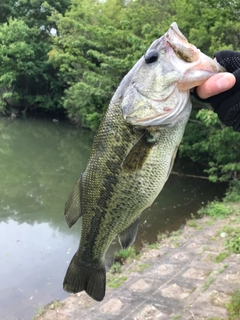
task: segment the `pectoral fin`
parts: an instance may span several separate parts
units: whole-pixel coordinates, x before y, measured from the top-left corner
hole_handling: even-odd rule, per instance
[[[144,132],[142,136],[139,139],[133,146],[132,148],[127,155],[123,162],[122,166],[124,170],[125,171],[130,173],[135,171],[141,169],[147,158],[151,149],[153,148],[154,142],[148,140],[148,132]]]
[[[119,238],[119,242],[122,248],[125,249],[132,245],[134,242],[135,241],[138,229],[139,221],[140,221],[140,217],[138,217],[134,222],[118,236]]]
[[[69,227],[69,228],[76,223],[78,219],[82,216],[81,207],[81,199],[82,181],[82,174],[74,186],[72,192],[71,192],[67,201],[65,205],[65,211],[64,213],[66,221]]]

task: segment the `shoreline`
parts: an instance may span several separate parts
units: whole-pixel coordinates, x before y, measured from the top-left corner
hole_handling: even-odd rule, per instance
[[[240,231],[240,204],[228,204],[233,213],[222,218],[215,218],[204,216],[199,219],[192,219],[187,222],[183,229],[172,233],[153,244],[144,246],[139,256],[133,255],[122,265],[115,266],[107,274],[107,285],[106,296],[102,302],[97,302],[87,296],[85,292],[74,294],[59,302],[52,302],[38,315],[32,319],[37,320],[69,320],[88,319],[117,320],[122,319],[131,320],[155,319],[168,320],[219,320],[230,319],[227,306],[231,301],[231,295],[240,288],[240,273],[239,269],[240,259],[240,254],[232,252],[231,243],[234,230]]]

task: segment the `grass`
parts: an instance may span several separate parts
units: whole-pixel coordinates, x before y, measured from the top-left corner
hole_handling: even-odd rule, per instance
[[[118,262],[115,262],[112,266],[110,270],[110,272],[115,273],[119,273],[117,274],[122,273],[123,269],[122,271],[122,264]]]
[[[32,318],[31,320],[36,320],[40,318],[44,313],[47,309],[51,309],[53,310],[57,308],[62,306],[62,302],[55,300],[53,301],[49,304],[43,307],[44,306],[39,305],[35,308],[37,309],[36,312],[37,315]]]
[[[111,288],[117,288],[123,284],[127,279],[127,277],[126,276],[116,277],[112,278],[111,276],[110,278],[108,273],[107,278],[107,286]]]
[[[128,273],[136,272],[140,273],[142,272],[150,266],[150,263],[143,263],[141,264],[133,264],[135,265],[130,268],[128,269],[127,270]]]
[[[192,227],[198,230],[202,230],[203,228],[203,227],[199,225],[195,219],[191,219],[193,220],[188,220],[186,224],[190,227]]]
[[[143,263],[145,264],[140,264],[139,263],[137,272],[142,272],[143,271],[151,265],[148,263]]]
[[[159,243],[151,243],[153,244],[148,244],[145,246],[149,249],[158,249],[159,247]]]
[[[240,233],[238,230],[237,233],[233,234],[231,238],[225,240],[227,241],[225,241],[226,249],[227,247],[230,251],[235,253],[238,254],[240,253]]]
[[[210,226],[214,225],[215,221],[215,219],[210,220],[210,218],[205,224],[205,226]]]
[[[206,251],[208,251],[210,247],[208,245],[204,245],[202,248],[202,250],[201,254],[202,254]]]
[[[207,290],[210,286],[215,280],[215,278],[211,277],[204,283],[203,288],[203,290],[201,291],[203,291]]]
[[[138,255],[137,255],[134,247],[132,246],[126,249],[122,249],[115,253],[115,261],[120,263],[123,264],[128,260],[129,262],[133,260],[138,258]]]
[[[125,276],[121,276],[119,275],[123,272],[122,268],[122,264],[119,262],[115,262],[112,266],[107,274],[107,286],[113,288],[117,288],[123,284],[127,279],[127,277]]]
[[[169,237],[169,233],[167,232],[165,233],[161,233],[157,235],[157,240],[160,242],[168,237]]]
[[[225,203],[216,201],[211,201],[213,202],[209,202],[207,206],[200,209],[198,212],[200,215],[204,215],[216,218],[224,218],[228,216],[233,213],[233,210],[226,205]]]
[[[51,308],[53,308],[54,309],[62,306],[62,303],[59,301],[56,300],[52,302],[54,303],[51,304]]]
[[[224,200],[226,202],[239,202],[240,200],[240,181],[232,181],[230,184],[230,186],[227,191]]]
[[[236,227],[226,226],[222,228],[216,233],[216,236],[219,236],[224,233],[226,239],[224,244],[226,249],[230,252],[232,252],[238,254],[240,253],[240,227]]]
[[[230,318],[230,320],[239,320],[240,318],[240,290],[237,290],[230,295],[231,299],[229,303],[226,304],[226,307],[228,311]]]
[[[36,316],[35,316],[30,320],[36,320],[40,317],[42,316],[46,309],[46,307],[44,307],[41,305],[37,305],[36,310]]]
[[[224,259],[225,261],[225,258],[230,254],[227,252],[223,252],[221,253],[213,259],[214,262],[221,263]]]
[[[228,264],[224,264],[222,268],[218,269],[218,274],[222,273],[228,266]]]

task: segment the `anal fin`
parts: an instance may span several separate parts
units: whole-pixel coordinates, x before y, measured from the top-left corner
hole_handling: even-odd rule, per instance
[[[81,204],[82,176],[83,175],[82,173],[80,177],[77,181],[73,188],[72,192],[71,192],[65,205],[65,211],[64,213],[66,221],[69,227],[69,228],[76,223],[78,219],[82,216],[81,208]]]
[[[118,236],[120,244],[123,249],[125,249],[131,246],[134,242],[135,241],[138,229],[139,221],[140,221],[140,217],[138,217],[130,226],[121,233]]]

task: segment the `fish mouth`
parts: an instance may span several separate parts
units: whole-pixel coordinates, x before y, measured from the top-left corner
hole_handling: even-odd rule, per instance
[[[187,38],[185,37],[179,29],[177,23],[173,22],[165,35],[165,42],[166,48],[170,47],[178,58],[182,61],[188,63],[192,63],[191,69],[194,70],[194,68],[202,69],[202,71],[205,71],[207,77],[212,74],[214,74],[217,72],[225,72],[226,70],[218,63],[201,52],[202,51],[192,44],[188,42]]]
[[[169,30],[168,32],[170,36],[172,32],[174,36],[178,36],[181,40],[183,40],[188,43],[188,42],[187,38],[183,35],[181,31],[180,31],[176,22],[173,22],[170,26]]]

